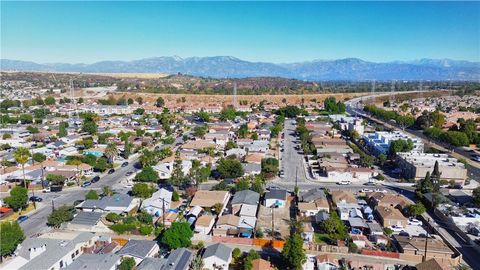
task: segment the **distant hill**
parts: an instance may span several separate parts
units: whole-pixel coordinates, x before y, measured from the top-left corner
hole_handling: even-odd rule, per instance
[[[179,73],[205,77],[222,78],[271,77],[279,77],[313,81],[326,80],[480,80],[480,62],[459,61],[447,59],[423,59],[412,61],[398,61],[383,63],[370,62],[355,58],[350,58],[335,60],[318,60],[305,62],[278,64],[263,62],[249,62],[231,56],[197,57],[182,58],[175,56],[171,57],[159,57],[130,61],[103,61],[91,64],[48,63],[44,64],[18,60],[0,59],[0,66],[2,71],[12,70],[19,71],[85,72],[94,73],[162,73],[175,74]]]

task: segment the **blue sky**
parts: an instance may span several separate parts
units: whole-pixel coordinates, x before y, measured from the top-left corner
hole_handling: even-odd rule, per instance
[[[258,2],[56,2],[1,2],[1,58],[47,62],[90,63],[105,60],[131,60],[150,57],[177,55],[183,57],[228,55],[251,61],[286,62],[353,57],[380,62],[426,58],[445,58],[480,61],[480,3],[476,2]]]

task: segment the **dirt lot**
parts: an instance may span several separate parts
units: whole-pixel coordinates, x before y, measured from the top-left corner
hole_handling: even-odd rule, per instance
[[[284,239],[289,235],[290,231],[289,227],[290,213],[290,201],[287,201],[287,205],[283,208],[274,208],[274,214],[273,212],[274,220],[274,226],[275,231],[280,233],[281,237]],[[261,229],[264,233],[266,238],[270,236],[266,233],[271,231],[272,225],[272,208],[268,208],[260,204],[260,208],[258,214],[256,229],[257,230]]]
[[[117,92],[113,95],[117,98],[124,96],[128,99],[130,97],[134,99],[140,96],[147,102],[153,104],[159,96],[163,97],[167,106],[172,104],[183,105],[199,104],[210,105],[217,105],[226,106],[232,104],[233,100],[233,95],[204,95],[196,94],[192,95],[184,94],[162,94],[140,93]],[[275,95],[237,95],[237,102],[245,101],[249,104],[257,104],[263,100],[271,104],[276,104],[280,106],[291,105],[297,105],[302,104],[302,99],[305,104],[313,102],[323,102],[324,99],[330,96],[335,96],[337,100],[343,100],[370,94],[368,93],[326,93],[322,94]],[[185,98],[184,102],[181,100]]]

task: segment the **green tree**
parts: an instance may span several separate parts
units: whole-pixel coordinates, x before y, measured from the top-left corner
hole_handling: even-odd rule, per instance
[[[404,209],[405,213],[407,216],[416,217],[421,215],[426,212],[426,209],[424,205],[420,202],[417,202],[419,203],[409,205]]]
[[[206,133],[208,129],[208,127],[206,126],[196,126],[194,129],[194,136],[198,138],[202,138]]]
[[[14,158],[16,162],[22,166],[23,178],[24,187],[27,188],[27,185],[25,177],[25,165],[29,159],[31,155],[30,151],[27,148],[23,147],[19,147],[15,150],[14,154]]]
[[[111,212],[107,214],[105,218],[108,221],[114,223],[116,223],[121,220],[121,216],[120,215],[116,213]]]
[[[87,133],[92,134],[92,135],[97,133],[98,127],[96,123],[92,120],[84,120],[82,127],[82,131]]]
[[[391,142],[389,148],[389,156],[392,158],[394,158],[398,152],[408,152],[412,150],[414,146],[413,142],[409,139],[407,140],[399,139]]]
[[[149,166],[142,168],[141,172],[136,175],[135,178],[136,181],[145,182],[157,182],[159,178],[158,172],[153,169],[153,168]]]
[[[18,245],[22,242],[25,237],[23,231],[20,226],[16,221],[10,222],[6,221],[0,223],[0,240],[1,238],[0,245],[0,256],[4,257],[13,253],[16,249]]]
[[[67,127],[68,129],[68,123],[64,122],[61,122],[59,125],[59,131],[57,135],[59,138],[66,137],[68,134]]]
[[[47,96],[49,97],[46,97],[44,101],[45,103],[45,105],[55,105],[55,98],[51,96]]]
[[[237,143],[236,145],[235,141],[231,141],[233,140],[229,141],[226,143],[225,150],[229,150],[237,147]]]
[[[283,260],[290,269],[294,269],[298,270],[302,269],[302,266],[306,259],[305,251],[303,249],[303,238],[297,233],[295,233],[287,239],[281,253],[281,256]]]
[[[255,250],[251,249],[248,253],[244,260],[243,267],[244,270],[249,270],[253,269],[253,260],[261,258],[260,257],[260,255]]]
[[[237,135],[238,137],[243,139],[244,137],[245,139],[248,133],[248,128],[247,124],[242,124],[237,131]]]
[[[146,198],[150,198],[154,192],[155,190],[149,185],[145,183],[137,183],[133,185],[132,189],[132,193],[135,197]]]
[[[142,154],[139,159],[141,165],[144,167],[154,166],[157,162],[157,158],[154,152],[147,149],[146,149],[144,150],[143,150]]]
[[[233,159],[221,159],[218,164],[217,169],[217,170],[222,178],[234,178],[243,176],[244,172],[244,170],[240,162],[240,161]]]
[[[261,196],[264,192],[264,181],[260,175],[256,176],[252,183],[251,188],[254,191],[260,194]]]
[[[246,178],[245,177],[241,179],[235,184],[235,189],[237,192],[240,191],[244,190],[248,190],[250,186],[250,181]]]
[[[383,166],[386,162],[387,160],[387,156],[382,153],[382,154],[379,155],[377,159],[380,166]]]
[[[73,218],[73,213],[74,209],[72,207],[68,206],[61,206],[53,211],[48,217],[47,221],[47,225],[57,228],[60,227],[61,224],[65,222],[71,221]]]
[[[209,122],[210,120],[210,114],[207,112],[202,111],[200,112],[199,112],[195,114],[201,121],[205,122]]]
[[[431,178],[430,172],[427,172],[425,178],[419,182],[419,186],[418,190],[423,194],[428,193],[433,191],[433,184]]]
[[[11,208],[15,211],[18,211],[27,207],[28,203],[28,191],[25,187],[16,186],[12,188],[10,192],[10,196],[5,198],[5,203]]]
[[[102,157],[101,157],[99,158],[98,158],[95,164],[94,169],[94,170],[102,172],[106,170],[108,167],[108,162],[106,158]]]
[[[239,248],[235,248],[236,249],[233,249],[232,253],[232,257],[236,262],[239,259],[242,254],[242,252]]]
[[[85,195],[85,199],[88,200],[98,200],[99,198],[99,196],[95,190],[89,190]]]
[[[435,161],[434,168],[431,174],[431,181],[433,185],[433,190],[434,192],[438,192],[440,190],[441,174],[439,167],[438,161]]]
[[[279,170],[279,161],[275,158],[263,158],[261,162],[261,166],[262,174],[267,178],[271,178],[277,175],[277,174]]]
[[[191,244],[191,237],[193,237],[193,232],[191,229],[189,224],[185,222],[173,222],[170,228],[165,231],[162,238],[161,237],[161,242],[167,246],[171,249],[176,249],[182,247],[189,247]]]
[[[114,143],[111,143],[106,146],[104,154],[108,159],[109,163],[113,163],[114,162],[114,158],[118,155],[118,151],[119,152],[116,144]]]
[[[121,262],[118,267],[118,270],[133,270],[135,268],[136,264],[136,263],[133,257],[123,257],[121,260]]]
[[[162,97],[158,97],[155,104],[157,108],[158,107],[164,107],[165,103],[164,99]]]
[[[49,173],[46,178],[47,181],[52,185],[58,185],[63,186],[66,179],[65,178],[63,175],[53,174]]]
[[[225,108],[220,112],[220,119],[225,120],[223,121],[230,120],[234,120],[236,116],[236,111],[234,107],[233,106],[229,106]]]
[[[143,211],[137,214],[137,220],[145,224],[152,224],[153,222],[153,217],[148,213]]]

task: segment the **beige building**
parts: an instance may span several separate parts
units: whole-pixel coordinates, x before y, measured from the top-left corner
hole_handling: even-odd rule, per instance
[[[377,216],[381,224],[385,227],[389,227],[394,225],[406,227],[408,223],[408,219],[405,217],[403,215],[398,209],[391,207],[377,207],[375,210]]]
[[[397,158],[399,169],[400,167],[405,178],[419,180],[424,179],[427,172],[432,172],[436,162],[438,162],[442,180],[450,181],[452,180],[459,184],[463,184],[467,177],[467,171],[465,165],[457,160],[456,158],[449,157],[448,154],[432,154],[413,152],[408,153],[404,152],[400,153],[397,153]]]
[[[419,255],[424,256],[425,252],[426,241],[428,241],[427,246],[427,259],[433,258],[444,259],[450,259],[456,254],[440,239],[432,238],[428,238],[428,240],[424,237],[414,237],[400,236],[396,235],[395,238],[398,248],[401,253],[412,255]]]

